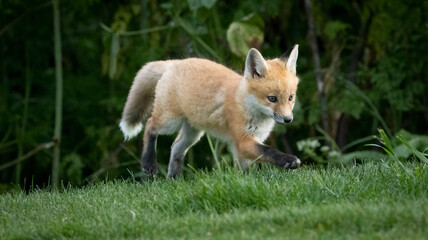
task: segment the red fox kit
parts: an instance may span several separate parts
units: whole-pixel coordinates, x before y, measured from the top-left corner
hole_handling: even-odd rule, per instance
[[[270,133],[275,123],[290,123],[293,119],[292,111],[295,103],[297,87],[299,80],[296,74],[296,63],[298,55],[298,45],[295,45],[291,50],[279,58],[266,61],[256,49],[250,49],[246,57],[244,77],[221,65],[205,59],[192,58],[181,60],[174,60],[151,62],[145,65],[137,74],[134,80],[127,99],[122,116],[120,126],[126,140],[136,136],[142,129],[143,123],[147,118],[143,140],[142,167],[144,172],[150,175],[157,174],[156,145],[157,135],[179,133],[172,146],[167,176],[175,178],[180,172],[184,157],[189,148],[199,141],[202,136],[206,132],[219,139],[228,143],[234,158],[239,160],[240,165],[245,169],[250,161],[256,159],[260,162],[268,162],[274,165],[285,168],[296,168],[302,163],[296,156],[287,154],[263,144]]]

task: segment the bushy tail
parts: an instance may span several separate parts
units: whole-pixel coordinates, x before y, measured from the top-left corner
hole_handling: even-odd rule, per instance
[[[155,91],[158,80],[160,79],[165,71],[164,62],[152,62],[145,65],[137,74],[134,80],[131,88],[122,114],[122,118],[119,126],[123,133],[126,140],[130,139],[137,135],[142,129],[143,123],[151,112],[155,95]]]

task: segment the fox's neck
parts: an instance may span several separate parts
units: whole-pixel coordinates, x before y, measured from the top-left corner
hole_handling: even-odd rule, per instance
[[[260,108],[258,108],[257,99],[253,94],[249,94],[247,88],[247,80],[243,78],[242,78],[236,91],[235,97],[235,101],[236,101],[238,106],[240,106],[240,110],[242,111],[247,122],[262,122],[270,118],[269,115]]]

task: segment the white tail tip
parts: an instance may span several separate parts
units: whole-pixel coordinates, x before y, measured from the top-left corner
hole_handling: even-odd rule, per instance
[[[123,132],[125,139],[125,141],[130,139],[134,137],[139,134],[140,131],[141,133],[142,127],[142,123],[139,123],[135,125],[129,125],[126,121],[122,120],[119,125],[122,132]]]

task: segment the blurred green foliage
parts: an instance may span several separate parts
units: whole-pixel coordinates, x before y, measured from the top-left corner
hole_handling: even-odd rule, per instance
[[[298,73],[301,79],[295,111],[295,120],[290,126],[278,126],[267,143],[299,156],[305,154],[297,150],[296,142],[322,135],[316,129],[322,118],[312,62],[312,54],[307,38],[307,18],[302,1],[271,0],[263,3],[253,0],[234,1],[208,0],[167,1],[143,0],[116,1],[76,0],[60,1],[64,82],[64,101],[61,176],[64,182],[79,185],[98,178],[131,177],[128,171],[139,172],[140,139],[125,143],[117,125],[133,78],[140,67],[149,61],[191,57],[209,58],[226,65],[239,72],[243,71],[245,52],[249,47],[258,47],[266,58],[278,57],[295,43],[300,44],[300,54],[298,62]],[[344,151],[343,145],[377,133],[377,127],[387,125],[394,134],[401,129],[420,134],[427,134],[428,110],[427,88],[428,64],[428,2],[416,0],[396,0],[352,1],[324,0],[313,2],[315,26],[327,96],[331,132],[325,133],[340,145],[338,151]],[[41,144],[51,141],[53,135],[55,95],[54,73],[52,6],[48,0],[10,0],[0,2],[0,165],[10,162]],[[48,148],[22,162],[20,169],[13,167],[0,171],[0,182],[21,184],[33,182],[41,185],[49,183],[52,154]],[[210,168],[214,162],[207,141],[203,140],[189,152],[188,163],[196,168]],[[158,145],[158,159],[161,165],[161,171],[165,171],[172,137],[160,137]],[[355,144],[345,150],[351,153],[368,150],[363,144]],[[359,89],[351,88],[350,82]]]

